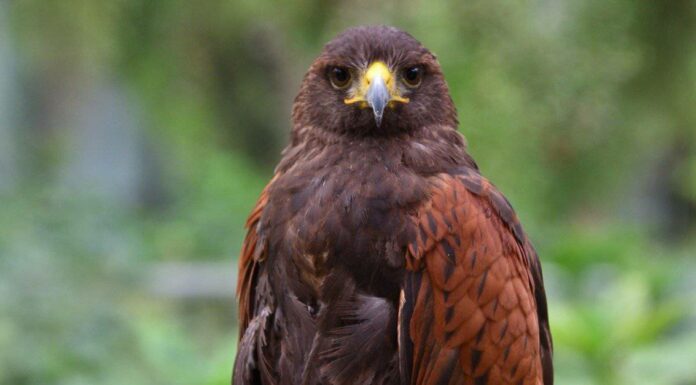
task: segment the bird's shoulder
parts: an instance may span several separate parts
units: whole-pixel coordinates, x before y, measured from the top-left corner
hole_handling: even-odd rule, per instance
[[[439,173],[429,178],[428,197],[414,213],[412,220],[419,229],[419,236],[414,238],[409,246],[409,255],[418,258],[435,246],[434,242],[441,240],[451,234],[466,232],[466,226],[492,226],[496,229],[492,233],[499,235],[498,241],[503,241],[519,246],[523,254],[532,250],[525,250],[531,245],[523,229],[515,210],[507,199],[488,179],[481,175],[474,163],[445,172]]]

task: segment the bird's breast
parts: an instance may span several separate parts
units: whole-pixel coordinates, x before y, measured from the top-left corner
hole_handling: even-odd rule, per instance
[[[332,166],[314,167],[295,167],[277,180],[270,194],[266,228],[270,229],[269,239],[276,240],[271,252],[277,264],[285,264],[284,274],[294,280],[298,290],[317,296],[326,278],[334,269],[346,272],[355,280],[357,288],[367,293],[389,298],[397,296],[404,253],[410,233],[412,234],[410,215],[425,196],[420,179],[408,170],[400,167],[398,162],[391,162],[381,157],[366,155],[359,159],[350,158],[334,162]]]

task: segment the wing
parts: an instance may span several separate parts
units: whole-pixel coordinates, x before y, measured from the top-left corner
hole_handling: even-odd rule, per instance
[[[270,368],[267,355],[268,351],[270,321],[273,316],[274,303],[265,270],[264,262],[266,249],[265,241],[258,231],[258,225],[262,214],[268,200],[268,185],[264,190],[247,220],[246,225],[248,232],[245,238],[239,260],[239,268],[237,290],[239,304],[238,311],[240,333],[239,340],[233,373],[233,384],[260,384],[262,379],[267,383],[275,383],[275,376]]]
[[[247,219],[245,226],[247,230],[247,234],[244,240],[238,264],[238,271],[237,294],[239,302],[239,315],[240,339],[241,339],[254,313],[254,286],[256,274],[259,266],[260,261],[264,259],[265,244],[259,236],[257,227],[264,209],[267,203],[268,197],[267,191],[269,184],[262,192],[255,206]]]
[[[399,349],[403,384],[451,384],[494,385],[521,384],[552,385],[551,342],[546,311],[546,302],[538,258],[507,201],[491,184],[471,168],[458,175],[439,175],[434,181],[430,199],[414,217],[417,234],[409,246],[406,260],[407,268],[399,310]]]

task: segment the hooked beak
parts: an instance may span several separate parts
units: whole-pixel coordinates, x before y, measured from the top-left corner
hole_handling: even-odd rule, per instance
[[[385,81],[381,76],[375,76],[372,80],[367,92],[366,99],[367,103],[372,109],[374,114],[376,125],[380,127],[384,111],[384,110],[391,98],[390,94]]]
[[[343,100],[347,104],[353,104],[357,103],[360,108],[365,108],[370,107],[373,111],[376,124],[379,128],[381,124],[384,112],[387,106],[393,107],[396,102],[404,103],[408,103],[409,99],[401,96],[396,86],[395,76],[383,62],[378,61],[371,64],[362,76],[357,86],[353,91],[353,97]]]

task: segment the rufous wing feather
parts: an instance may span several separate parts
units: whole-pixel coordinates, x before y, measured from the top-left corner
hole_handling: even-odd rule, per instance
[[[552,385],[551,344],[538,257],[526,238],[507,200],[487,181],[474,170],[468,169],[457,175],[440,175],[434,179],[430,200],[414,215],[415,237],[409,246],[406,261],[407,269],[400,306],[399,323],[402,378],[411,384],[534,385]]]
[[[264,259],[265,247],[264,240],[260,238],[257,229],[261,217],[268,200],[268,190],[275,179],[275,176],[264,189],[247,219],[245,226],[247,230],[247,234],[243,242],[241,253],[239,259],[238,268],[237,294],[239,301],[239,323],[240,333],[239,338],[241,339],[245,330],[249,324],[255,313],[254,294],[255,281],[259,263]]]

